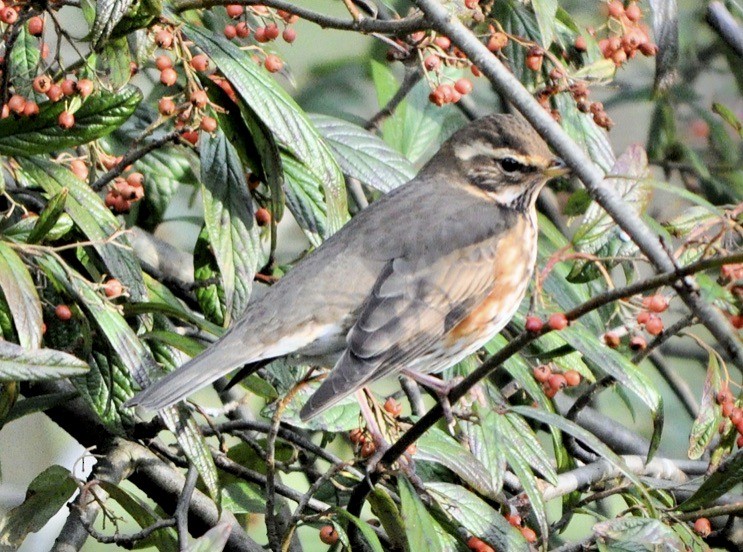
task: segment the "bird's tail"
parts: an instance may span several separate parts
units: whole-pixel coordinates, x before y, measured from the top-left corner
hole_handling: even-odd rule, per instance
[[[178,402],[197,390],[211,383],[232,371],[236,368],[252,361],[245,353],[244,346],[241,346],[240,340],[230,339],[228,335],[211,346],[201,354],[167,375],[155,382],[127,401],[124,406],[129,407],[139,405],[149,410],[159,410]],[[258,369],[261,364],[257,362],[253,370]]]

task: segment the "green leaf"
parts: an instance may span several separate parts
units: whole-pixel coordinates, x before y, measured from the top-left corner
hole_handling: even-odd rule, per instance
[[[239,318],[247,305],[255,272],[264,261],[258,230],[244,173],[236,152],[220,129],[212,137],[203,131],[200,138],[202,195],[204,210],[204,220],[213,254],[217,263],[224,293],[227,314],[223,325],[229,325],[231,321]]]
[[[34,155],[51,153],[62,149],[76,147],[97,139],[110,133],[126,121],[134,111],[142,98],[141,92],[133,86],[128,86],[113,94],[103,90],[87,98],[75,113],[75,126],[70,129],[62,129],[58,123],[59,114],[68,108],[64,102],[47,102],[41,105],[39,114],[33,118],[18,118],[13,116],[0,120],[0,155],[24,157]]]
[[[527,552],[531,549],[528,544],[517,529],[509,524],[502,515],[483,500],[471,492],[460,486],[449,483],[434,482],[425,484],[427,489],[444,511],[460,524],[472,535],[476,536],[489,544],[497,550],[506,550],[510,552]]]
[[[60,194],[65,187],[70,193],[65,203],[65,210],[91,242],[105,264],[108,272],[126,287],[134,300],[142,300],[146,298],[146,291],[143,284],[141,268],[132,251],[125,236],[121,235],[112,240],[111,236],[120,230],[121,225],[112,213],[107,209],[98,195],[93,192],[87,184],[81,181],[69,170],[42,157],[32,157],[19,160],[22,169],[29,180],[40,186],[50,195]]]
[[[716,401],[716,391],[722,388],[722,378],[719,363],[715,354],[710,353],[708,363],[706,376],[699,411],[690,431],[688,457],[692,460],[697,460],[702,456],[712,440],[718,433],[719,424],[724,420]]]
[[[322,237],[327,235],[326,222],[326,204],[322,193],[314,184],[313,177],[307,170],[305,166],[290,155],[283,155],[282,160],[284,172],[285,194],[286,202],[294,217],[305,233],[310,242],[317,247],[322,241]]]
[[[210,529],[200,537],[191,543],[187,548],[187,552],[221,552],[224,548],[228,540],[232,530],[232,525],[227,522],[221,522]]]
[[[337,231],[348,219],[345,188],[341,172],[329,149],[305,115],[287,93],[270,78],[264,70],[255,66],[236,45],[205,29],[184,23],[184,31],[211,59],[233,86],[238,95],[273,134],[280,148],[290,153],[312,178],[312,187],[323,194],[326,207],[326,223],[322,237],[326,237]]]
[[[704,480],[700,486],[691,496],[677,508],[681,511],[689,511],[697,509],[709,504],[729,491],[743,481],[743,450],[739,449],[737,453],[729,458],[719,466],[717,470]]]
[[[718,115],[737,132],[740,137],[743,138],[743,124],[731,109],[720,103],[714,102],[712,105],[712,111]]]
[[[52,465],[33,479],[28,488],[24,502],[0,517],[0,549],[16,550],[21,544],[29,533],[39,531],[66,503],[78,489],[76,484],[68,470],[58,465]]]
[[[28,398],[15,403],[3,420],[4,424],[15,420],[36,412],[43,412],[48,409],[64,404],[72,400],[78,396],[78,392],[73,391],[69,392],[51,393]]]
[[[342,508],[336,508],[335,511],[338,516],[349,522],[354,524],[358,529],[363,537],[371,548],[372,552],[385,552],[377,536],[368,523],[352,515]]]
[[[398,506],[392,498],[387,490],[380,486],[376,486],[373,491],[369,494],[367,499],[371,507],[372,513],[377,517],[396,549],[405,550],[408,544],[405,535],[405,524]]]
[[[128,83],[131,78],[131,58],[129,46],[127,39],[123,37],[106,43],[97,58],[97,68],[104,74],[108,75],[110,86],[115,89],[119,89]]]
[[[58,193],[53,195],[38,217],[35,224],[26,241],[30,244],[34,244],[43,240],[53,229],[59,219],[64,212],[65,205],[69,192],[65,187]]]
[[[314,114],[309,117],[332,148],[344,173],[381,192],[388,192],[413,178],[416,173],[414,166],[405,158],[372,133],[354,124],[326,115]]]
[[[541,36],[541,45],[545,48],[549,48],[553,40],[555,32],[556,16],[558,5],[557,0],[532,0],[532,6],[535,13]]]
[[[589,155],[592,160],[602,169],[607,172],[611,170],[616,161],[611,145],[608,140],[606,132],[595,124],[590,115],[580,112],[571,96],[566,94],[558,94],[553,98],[562,117],[562,125],[567,134],[581,146]],[[519,51],[524,49],[519,46]]]
[[[438,552],[444,550],[434,528],[434,521],[419,497],[416,491],[406,477],[399,477],[398,482],[401,505],[401,510],[405,525],[409,549],[417,551]]]
[[[16,86],[17,91],[21,82],[30,82],[35,77],[38,72],[38,67],[40,60],[40,43],[38,38],[33,36],[28,32],[27,25],[23,25],[19,31],[10,56],[8,71]],[[46,96],[38,94],[29,87],[29,97],[37,101],[45,100]]]
[[[94,49],[96,50],[107,41],[113,30],[119,22],[124,17],[136,0],[96,0],[96,8],[95,19],[91,29],[90,39]]]
[[[589,207],[572,239],[575,248],[581,252],[605,258],[615,256],[631,256],[637,251],[637,247],[619,228],[611,217],[596,203],[592,203]],[[651,190],[647,183],[649,175],[646,153],[640,145],[633,145],[628,148],[617,160],[603,184],[617,191],[628,205],[638,214],[644,213],[651,196]],[[568,278],[570,281],[583,282],[599,277],[600,273],[592,262],[581,260],[576,262]]]
[[[39,381],[64,378],[85,373],[89,368],[85,362],[69,354],[51,349],[41,349],[29,350],[10,342],[0,340],[0,382],[15,381]]]
[[[594,525],[593,530],[605,547],[604,550],[610,551],[655,550],[685,550],[684,544],[671,528],[658,519],[637,517],[622,517],[601,522]]]
[[[10,310],[21,347],[28,349],[37,349],[40,345],[42,337],[42,327],[43,321],[41,303],[33,280],[22,260],[15,251],[4,242],[0,242],[0,287]]]

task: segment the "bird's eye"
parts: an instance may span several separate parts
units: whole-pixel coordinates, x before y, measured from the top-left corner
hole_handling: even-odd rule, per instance
[[[504,171],[510,173],[518,171],[523,170],[524,165],[515,159],[511,157],[506,157],[499,160],[501,166]]]

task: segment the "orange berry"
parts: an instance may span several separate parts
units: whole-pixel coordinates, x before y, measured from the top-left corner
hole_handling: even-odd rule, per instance
[[[618,334],[612,332],[608,332],[604,334],[603,339],[606,345],[611,348],[615,348],[619,347],[621,340]]]
[[[338,533],[333,525],[326,525],[320,528],[319,535],[320,541],[325,544],[332,545],[336,543],[339,539]]]
[[[47,91],[46,94],[50,101],[54,102],[58,102],[64,95],[60,86],[56,84],[52,84]]]
[[[235,26],[233,25],[226,25],[223,32],[225,37],[230,40],[234,39],[237,35],[237,31]]]
[[[564,313],[553,313],[548,320],[548,326],[553,330],[559,331],[565,328],[569,325],[569,321]]]
[[[501,50],[507,46],[509,39],[505,33],[499,31],[493,33],[488,40],[487,47],[491,52],[497,52]]]
[[[167,86],[171,86],[175,84],[177,80],[177,75],[176,71],[172,68],[167,68],[162,70],[160,74],[160,81],[163,85]]]
[[[160,48],[167,49],[171,49],[173,42],[173,36],[171,32],[167,30],[161,30],[156,33],[155,38],[155,42]]]
[[[65,96],[70,96],[74,95],[77,91],[76,81],[69,79],[65,79],[61,85],[61,90]]]
[[[69,321],[72,317],[72,311],[66,304],[60,304],[55,307],[55,315],[59,320],[64,321]]]
[[[260,43],[264,43],[269,41],[270,39],[267,37],[266,32],[266,28],[264,27],[257,27],[254,36],[256,41]]]
[[[511,514],[506,515],[505,517],[509,524],[515,527],[520,527],[522,523],[522,519],[520,515],[511,513]]]
[[[533,368],[532,372],[535,380],[541,383],[546,383],[552,375],[552,371],[549,365],[540,365]]]
[[[648,333],[653,336],[658,335],[663,331],[664,327],[663,322],[661,318],[655,315],[651,315],[645,325],[645,328]]]
[[[295,29],[287,27],[283,32],[282,35],[283,40],[288,43],[293,43],[296,39],[297,34],[296,33]]]
[[[444,50],[448,50],[451,46],[451,42],[449,38],[445,36],[441,35],[439,35],[433,41],[435,45]]]
[[[175,113],[176,108],[176,104],[172,99],[163,97],[159,100],[158,105],[158,110],[161,115],[165,116],[169,116]]]
[[[391,397],[386,400],[384,406],[384,410],[389,413],[393,417],[395,418],[399,417],[402,412],[402,405],[395,400],[395,399]]]
[[[720,406],[722,406],[721,411],[722,415],[726,418],[730,416],[731,415],[734,408],[735,408],[733,403],[732,400],[724,403]]]
[[[607,6],[609,16],[614,17],[612,18],[618,19],[623,16],[625,11],[624,6],[622,1],[618,0],[612,0]]]
[[[33,81],[33,87],[34,91],[40,94],[46,94],[52,85],[50,77],[46,75],[38,75]]]
[[[137,188],[143,186],[145,179],[144,175],[139,172],[133,172],[127,176],[126,181],[130,186]]]
[[[230,18],[235,19],[239,18],[244,12],[244,7],[241,5],[236,5],[227,5],[226,8],[227,14]]]
[[[633,22],[639,21],[642,17],[642,12],[640,8],[636,2],[631,2],[625,10],[625,14],[628,19]]]
[[[123,287],[121,283],[116,278],[112,278],[104,283],[103,289],[105,294],[108,298],[115,298],[120,297],[123,292]]]
[[[23,113],[27,101],[22,95],[14,94],[8,101],[8,106],[11,111],[19,115]]]
[[[269,41],[278,38],[280,31],[278,27],[275,23],[271,23],[265,26],[265,36]]]
[[[480,0],[464,0],[464,4],[467,8],[472,10],[478,7],[479,3]]]
[[[558,391],[565,388],[568,384],[566,377],[562,374],[553,374],[548,378],[547,383],[551,389]]]
[[[59,126],[63,129],[68,129],[73,127],[75,123],[75,119],[73,114],[68,111],[62,111],[58,117],[58,122]]]
[[[165,69],[173,67],[173,63],[171,58],[167,55],[161,55],[156,58],[155,63],[156,67],[159,71],[163,71]]]
[[[250,29],[246,22],[239,22],[235,27],[238,38],[246,38],[250,36]]]
[[[363,458],[367,458],[373,455],[376,450],[376,447],[372,440],[363,442],[360,453]]]
[[[629,345],[631,350],[637,351],[644,350],[647,346],[646,340],[641,336],[633,336],[630,340]]]
[[[353,444],[363,444],[366,440],[363,430],[359,428],[355,428],[349,432],[349,438]]]
[[[538,317],[534,316],[527,316],[525,322],[525,327],[526,331],[534,333],[540,332],[543,328],[544,324],[542,320]]]
[[[198,132],[191,130],[193,131],[188,131],[183,133],[182,135],[183,139],[190,143],[194,145],[198,142]]]
[[[472,82],[465,78],[461,78],[455,82],[454,87],[456,91],[463,95],[467,95],[472,91],[473,87]]]
[[[77,83],[77,92],[82,98],[86,98],[92,94],[95,88],[94,83],[89,79],[80,79]]]
[[[573,387],[578,386],[581,382],[582,377],[581,377],[580,373],[574,370],[568,370],[563,374],[567,382],[567,386]]]
[[[200,123],[200,129],[208,133],[212,133],[215,132],[218,126],[218,122],[215,118],[208,116],[204,116]]]
[[[581,36],[577,36],[575,40],[573,45],[576,50],[580,52],[584,52],[587,51],[588,46],[585,37]]]
[[[695,532],[699,535],[703,537],[707,537],[711,532],[711,525],[710,520],[704,517],[699,517],[695,522],[693,527]]]
[[[256,223],[260,226],[267,226],[271,221],[271,214],[266,208],[260,207],[262,208],[257,209],[255,215]]]
[[[207,70],[209,66],[209,58],[204,54],[198,54],[191,59],[190,64],[193,69],[197,71],[201,71],[202,72]]]
[[[433,54],[427,56],[424,60],[424,66],[427,71],[434,71],[438,69],[441,65],[441,61],[440,56]]]
[[[737,407],[733,407],[733,408],[729,415],[727,416],[733,424],[737,426],[739,424],[743,421],[743,410]]]
[[[534,530],[525,526],[520,528],[521,533],[527,542],[532,543],[536,542],[537,536]]]
[[[28,117],[33,117],[39,114],[39,107],[37,103],[33,101],[29,100],[25,104],[23,112],[23,116]]]
[[[646,322],[650,319],[650,315],[649,311],[642,311],[637,315],[636,319],[637,323],[642,325],[648,323]]]
[[[727,402],[731,402],[733,399],[731,392],[727,389],[722,389],[716,393],[716,401],[719,405]]]
[[[269,72],[274,73],[279,72],[283,67],[283,61],[277,56],[273,54],[269,54],[264,61],[264,66]]]
[[[79,159],[73,159],[70,164],[70,168],[77,178],[84,181],[88,179],[89,171],[87,164],[83,160]]]
[[[205,107],[208,102],[208,96],[206,92],[202,89],[194,90],[190,95],[189,100],[195,107],[200,109]]]
[[[659,313],[664,312],[668,307],[668,302],[667,298],[662,295],[657,294],[652,296],[648,297],[643,300],[643,306],[647,308],[650,312]]]
[[[13,24],[17,21],[18,17],[18,12],[14,9],[10,7],[7,7],[0,12],[0,20],[5,23],[9,25]]]
[[[29,19],[28,24],[28,32],[33,36],[38,37],[42,35],[44,28],[44,22],[42,18],[38,16],[34,16]]]

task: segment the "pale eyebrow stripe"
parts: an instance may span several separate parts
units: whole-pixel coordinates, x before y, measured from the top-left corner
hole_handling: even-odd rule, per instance
[[[509,157],[526,166],[532,166],[543,167],[547,165],[547,161],[540,157],[530,156],[520,154],[509,148],[494,148],[486,142],[482,141],[477,141],[469,144],[463,144],[457,147],[456,152],[457,157],[462,160],[469,160],[475,157],[482,155],[498,159]]]

